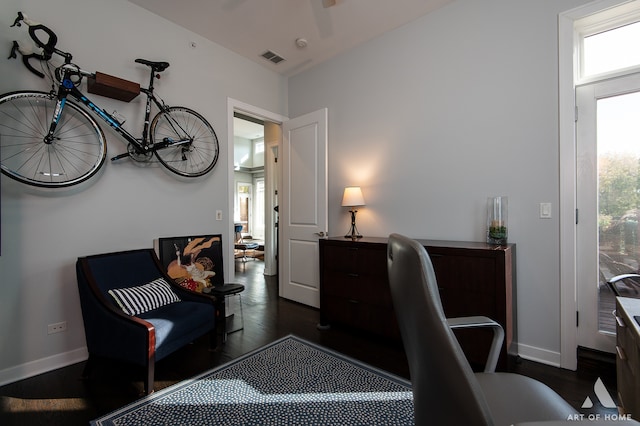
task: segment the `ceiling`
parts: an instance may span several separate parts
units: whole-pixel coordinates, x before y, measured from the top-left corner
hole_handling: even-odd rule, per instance
[[[133,3],[285,76],[290,76],[314,66],[351,48],[420,17],[454,0],[179,0],[128,0]],[[262,57],[265,51],[271,51],[285,59],[276,64]],[[306,47],[301,47],[296,43],[300,39],[305,39]]]
[[[258,139],[264,137],[264,125],[252,121],[244,120],[238,117],[234,117],[234,136],[239,137],[250,140]]]

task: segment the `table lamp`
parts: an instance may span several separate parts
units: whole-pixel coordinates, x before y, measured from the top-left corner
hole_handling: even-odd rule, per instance
[[[350,207],[351,219],[351,227],[349,233],[344,237],[353,239],[362,238],[362,235],[359,234],[356,225],[356,215],[357,211],[354,207],[360,206],[364,206],[365,204],[361,188],[356,186],[346,187],[345,188],[342,201],[342,207]]]

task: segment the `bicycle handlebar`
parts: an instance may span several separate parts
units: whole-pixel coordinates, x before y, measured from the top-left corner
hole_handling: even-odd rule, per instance
[[[18,12],[18,15],[11,27],[17,26],[20,27],[23,22],[30,27],[28,30],[29,35],[36,45],[42,49],[42,53],[36,53],[23,49],[17,41],[13,41],[11,52],[8,59],[12,58],[17,59],[16,51],[20,52],[22,56],[22,61],[28,70],[38,76],[44,78],[44,74],[36,69],[29,61],[34,58],[40,61],[49,61],[54,53],[61,55],[65,58],[65,62],[69,63],[71,59],[71,55],[54,48],[58,40],[57,35],[49,28],[44,25],[28,19],[22,12]],[[39,36],[43,31],[47,37],[45,42]]]
[[[39,60],[47,60],[44,56],[36,53],[28,53],[21,49],[19,44],[17,41],[13,41],[11,52],[8,59],[17,59],[16,51],[20,52],[22,56],[22,61],[29,71],[33,73],[42,78],[45,78],[44,74],[33,67],[29,61],[30,59],[35,58]]]

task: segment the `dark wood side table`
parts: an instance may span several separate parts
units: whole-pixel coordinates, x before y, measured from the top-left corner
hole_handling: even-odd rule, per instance
[[[225,343],[229,334],[243,329],[244,325],[243,322],[241,327],[231,331],[228,331],[227,327],[226,306],[226,300],[228,296],[238,295],[245,290],[245,285],[234,283],[225,283],[227,284],[215,286],[210,288],[209,294],[216,297],[216,308],[217,313],[218,329],[222,335],[222,342]],[[242,303],[240,300],[240,309],[242,310]]]
[[[401,339],[392,303],[387,274],[386,260],[387,238],[367,237],[354,241],[340,236],[320,240],[320,328],[335,324],[346,326],[398,341]],[[418,240],[427,250],[434,266],[444,310],[447,317],[474,316],[478,315],[490,317],[502,325],[505,332],[505,339],[498,363],[498,369],[506,369],[508,354],[515,353],[516,331],[515,296],[515,244],[496,246],[484,243],[429,240]],[[455,330],[456,335],[472,366],[482,366],[487,356],[492,336],[491,330]]]

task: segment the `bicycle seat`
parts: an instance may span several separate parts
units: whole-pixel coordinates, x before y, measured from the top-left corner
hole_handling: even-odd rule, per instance
[[[136,59],[135,62],[138,63],[146,65],[150,67],[151,67],[154,72],[161,72],[163,71],[171,65],[167,62],[156,62],[143,59]]]

